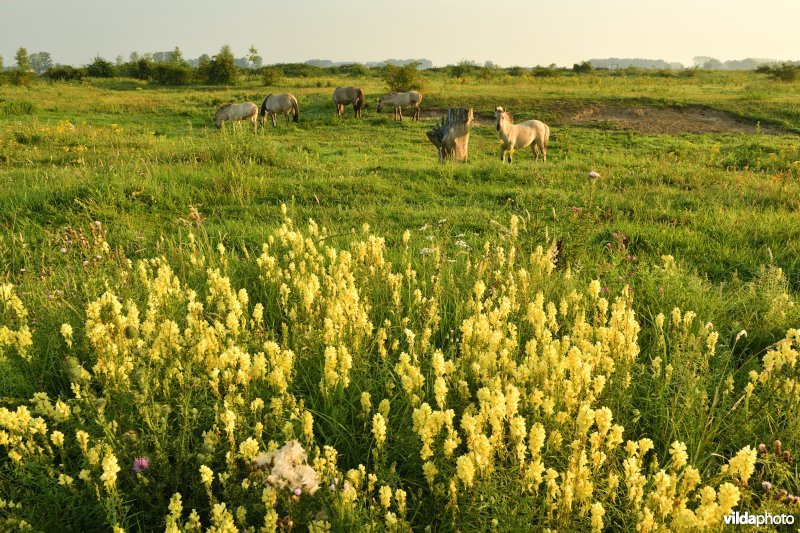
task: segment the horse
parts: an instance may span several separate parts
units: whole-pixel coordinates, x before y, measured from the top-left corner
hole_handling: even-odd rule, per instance
[[[413,105],[415,109],[411,120],[419,121],[419,104],[422,99],[422,94],[416,91],[412,91],[402,93],[394,92],[385,96],[378,101],[377,112],[380,112],[384,105],[390,105],[394,107],[394,115],[395,121],[399,115],[399,120],[402,121],[402,111],[401,106]]]
[[[254,132],[257,132],[257,123],[258,107],[252,101],[238,104],[227,103],[222,105],[216,112],[213,118],[213,121],[217,129],[221,129],[225,121],[230,121],[235,131],[235,121],[240,120],[250,120],[254,127]]]
[[[271,94],[266,97],[263,102],[260,109],[260,115],[262,119],[262,124],[266,124],[267,114],[271,115],[273,126],[276,126],[276,117],[277,113],[281,113],[286,116],[287,124],[289,121],[289,114],[293,112],[294,121],[296,124],[299,120],[299,107],[296,99],[291,93],[285,93],[281,94]]]
[[[347,87],[337,87],[333,94],[333,100],[337,107],[337,112],[340,117],[344,114],[345,105],[353,104],[354,116],[357,118],[362,116],[365,102],[363,93],[360,88],[353,86]]]
[[[499,106],[495,109],[496,127],[502,142],[500,151],[501,161],[505,162],[505,155],[508,151],[508,163],[512,164],[512,153],[514,149],[523,148],[532,145],[534,158],[533,162],[537,161],[540,153],[546,163],[546,154],[551,129],[543,122],[536,120],[530,120],[517,124],[513,124],[511,115]]]

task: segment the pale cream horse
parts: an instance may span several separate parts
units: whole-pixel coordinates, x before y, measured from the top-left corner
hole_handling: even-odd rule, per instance
[[[362,91],[360,88],[353,86],[347,87],[337,87],[333,94],[333,100],[337,107],[337,112],[339,116],[343,116],[346,105],[353,104],[354,116],[357,118],[362,116],[364,107],[364,96]]]
[[[390,93],[379,100],[376,112],[380,112],[383,106],[394,106],[394,119],[402,121],[402,106],[414,105],[414,111],[412,120],[419,121],[419,104],[422,99],[422,94],[416,91],[409,91],[400,93],[396,92]]]
[[[287,122],[289,122],[289,114],[292,113],[295,124],[299,121],[299,109],[297,100],[291,93],[283,93],[281,94],[271,94],[266,97],[263,102],[260,109],[260,115],[262,118],[262,124],[266,124],[267,114],[269,114],[272,120],[273,126],[276,126],[276,117],[277,113],[285,114]]]
[[[505,154],[508,153],[508,163],[512,164],[512,154],[513,150],[526,147],[532,144],[534,162],[537,160],[540,152],[546,162],[546,154],[549,141],[550,129],[545,123],[537,120],[530,120],[517,124],[513,124],[511,115],[502,108],[498,106],[495,111],[495,115],[497,122],[496,127],[502,143],[500,152],[501,156],[501,161],[505,161]]]
[[[257,123],[258,109],[257,105],[251,102],[244,102],[246,103],[234,104],[230,103],[224,104],[217,110],[213,118],[213,121],[217,129],[221,129],[225,121],[230,121],[235,131],[235,123],[239,120],[250,120],[256,133],[257,129]]]

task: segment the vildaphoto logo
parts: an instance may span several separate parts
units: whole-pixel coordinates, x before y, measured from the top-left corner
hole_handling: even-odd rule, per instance
[[[762,514],[751,514],[747,512],[742,513],[736,512],[724,516],[724,521],[726,525],[753,525],[757,526],[768,525],[792,525],[796,522],[794,515],[788,514],[778,514],[774,515],[766,513]]]

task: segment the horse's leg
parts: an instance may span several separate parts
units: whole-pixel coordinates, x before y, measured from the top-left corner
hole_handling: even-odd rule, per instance
[[[277,113],[273,113],[275,112],[271,113],[270,113],[273,125],[273,127],[277,127],[276,118]]]
[[[402,114],[402,107],[400,106],[397,107],[398,110],[400,122],[402,122],[403,115]]]

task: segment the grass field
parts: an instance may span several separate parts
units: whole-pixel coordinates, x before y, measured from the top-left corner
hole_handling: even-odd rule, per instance
[[[729,510],[782,513],[795,511],[800,482],[791,454],[799,446],[797,366],[800,275],[800,100],[796,84],[775,82],[754,73],[698,73],[690,77],[593,75],[491,80],[428,77],[422,104],[424,121],[396,123],[373,104],[385,90],[380,79],[288,78],[280,88],[252,85],[164,89],[128,80],[0,88],[0,519],[6,528],[136,531],[271,528],[463,530],[546,528],[562,531],[719,528]],[[300,100],[300,123],[217,132],[210,117],[222,101],[254,101],[286,89]],[[519,151],[512,166],[501,164],[491,112],[498,104],[510,110],[518,121],[539,117],[552,127],[547,164],[532,164],[530,150]],[[469,163],[440,165],[425,133],[449,106],[473,106],[479,119],[471,134]],[[258,469],[251,460],[298,438],[316,477],[307,482],[273,473],[282,456]],[[371,102],[362,120],[336,116],[330,96],[335,85],[359,83]]]

